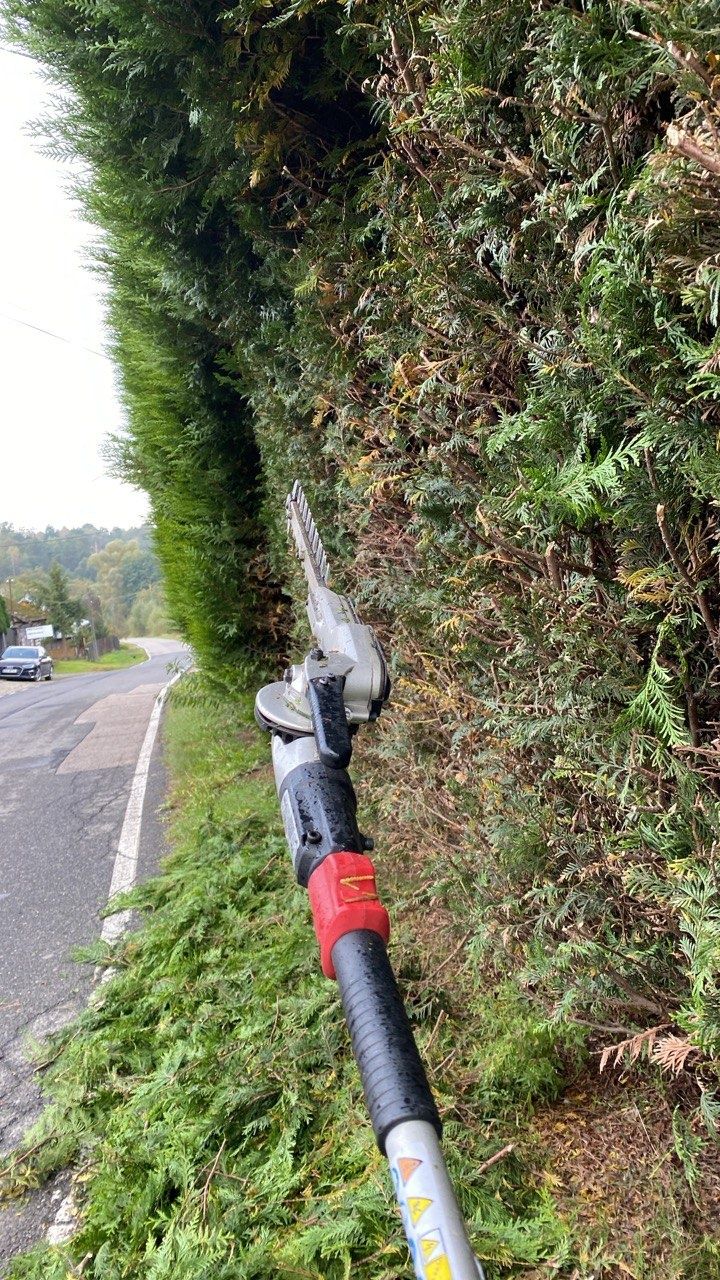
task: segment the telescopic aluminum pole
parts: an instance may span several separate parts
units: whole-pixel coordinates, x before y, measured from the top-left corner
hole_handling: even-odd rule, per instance
[[[355,793],[347,770],[322,764],[313,735],[292,738],[275,731],[272,743],[274,772],[287,840],[298,881],[308,888],[324,974],[337,979],[354,1052],[378,1146],[387,1158],[417,1280],[477,1280],[484,1275],[471,1247],[440,1145],[441,1123],[387,953],[389,918],[377,895],[373,864],[363,851],[373,846],[357,828]]]

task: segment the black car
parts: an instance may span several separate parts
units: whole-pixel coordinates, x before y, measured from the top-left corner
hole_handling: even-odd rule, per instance
[[[5,649],[0,659],[0,678],[6,679],[51,680],[53,672],[53,661],[42,646],[11,646]]]

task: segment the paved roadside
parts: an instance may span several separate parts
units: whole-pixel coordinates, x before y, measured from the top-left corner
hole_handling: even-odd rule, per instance
[[[101,912],[107,901],[119,840],[138,757],[157,695],[178,667],[187,665],[188,653],[177,641],[138,640],[152,656],[136,667],[36,684],[9,685],[0,683],[0,925],[4,944],[0,956],[0,1151],[11,1149],[40,1110],[40,1092],[24,1049],[29,1039],[41,1039],[69,1019],[88,997],[92,976],[88,969],[71,962],[70,949],[96,939],[102,926]],[[36,1240],[54,1216],[63,1191],[62,1181],[31,1199],[19,1212],[14,1205],[0,1214],[0,1276],[9,1258]],[[143,876],[156,866],[162,849],[162,830],[157,811],[165,791],[159,738],[151,755],[141,832],[139,873]]]

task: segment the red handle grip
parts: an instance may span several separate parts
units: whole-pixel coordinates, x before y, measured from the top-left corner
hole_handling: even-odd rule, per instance
[[[373,863],[366,855],[355,852],[337,852],[327,856],[311,874],[308,887],[316,935],[319,943],[322,970],[326,977],[335,978],[336,974],[332,961],[332,948],[340,937],[353,930],[368,930],[377,933],[386,944],[389,938],[390,926],[388,913],[378,898]]]

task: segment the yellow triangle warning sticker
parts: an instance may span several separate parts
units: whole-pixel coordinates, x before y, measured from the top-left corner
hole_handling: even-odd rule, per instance
[[[452,1280],[452,1274],[448,1258],[446,1254],[442,1254],[439,1258],[431,1262],[426,1263],[425,1270],[426,1280]]]
[[[420,1238],[420,1242],[423,1258],[428,1259],[440,1245],[440,1239],[429,1234]]]
[[[407,1203],[412,1222],[416,1224],[425,1211],[433,1204],[431,1199],[419,1197],[408,1197]]]
[[[397,1161],[398,1167],[403,1185],[405,1185],[414,1172],[423,1162],[419,1159],[407,1157],[400,1157]]]

